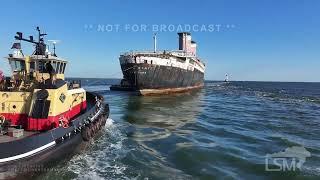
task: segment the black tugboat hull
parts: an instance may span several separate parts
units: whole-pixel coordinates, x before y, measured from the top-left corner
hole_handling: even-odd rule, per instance
[[[24,158],[18,161],[14,161],[9,163],[3,164],[0,167],[0,179],[26,179],[25,177],[27,174],[30,178],[37,174],[52,171],[58,171],[58,169],[52,168],[56,163],[60,161],[73,154],[74,152],[83,141],[81,134],[77,134],[77,135],[64,142],[65,143],[58,144],[54,147],[47,149],[27,158]]]
[[[203,87],[204,81],[204,73],[196,69],[192,71],[176,67],[151,64],[141,63],[142,64],[130,63],[126,63],[121,65],[122,70],[124,78],[130,85],[128,86],[113,86],[109,89],[114,90],[118,90],[127,91],[131,90],[136,92],[141,95],[156,94],[171,93],[187,91]]]
[[[90,130],[89,138],[92,138],[105,124],[109,114],[109,106],[104,104],[97,110],[94,104],[96,94],[87,93],[87,98],[88,104],[91,103],[91,109],[88,105],[88,110],[83,114],[74,119],[68,128],[59,127],[43,133],[38,134],[19,140],[0,144],[0,178],[7,177],[16,176],[20,174],[37,173],[44,171],[42,168],[46,167],[51,162],[61,159],[74,151],[81,142],[88,138],[83,136],[83,131]]]

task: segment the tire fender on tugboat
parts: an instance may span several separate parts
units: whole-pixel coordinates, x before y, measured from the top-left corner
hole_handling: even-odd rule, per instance
[[[81,133],[82,137],[84,141],[89,141],[91,137],[91,133],[89,128],[87,126],[85,127],[84,128]]]

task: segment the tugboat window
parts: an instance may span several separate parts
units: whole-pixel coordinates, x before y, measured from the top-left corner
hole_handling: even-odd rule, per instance
[[[55,71],[56,73],[57,71],[57,62],[55,61],[53,61],[52,65]]]
[[[40,73],[47,73],[47,71],[45,67],[45,62],[43,61],[39,61],[38,64],[38,69]]]
[[[61,63],[60,66],[60,71],[59,71],[61,75],[63,72],[63,64],[65,63]]]
[[[58,75],[59,72],[60,62],[57,62],[56,68],[56,72]]]
[[[36,70],[35,69],[35,62],[30,62],[30,69]]]
[[[66,64],[65,62],[63,68],[63,74],[65,72]]]
[[[11,59],[10,64],[12,71],[21,71],[25,70],[25,62],[23,61],[16,60],[12,60]]]

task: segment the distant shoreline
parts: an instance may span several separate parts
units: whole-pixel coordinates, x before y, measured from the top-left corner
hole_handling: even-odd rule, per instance
[[[313,81],[268,81],[262,80],[264,81],[248,80],[233,80],[228,82],[257,82],[274,83],[320,83],[320,81],[317,82]],[[68,79],[104,79],[109,80],[107,79],[112,80],[121,80],[121,78],[104,78],[98,77],[100,78],[88,77],[89,78],[85,77],[65,77]],[[224,80],[205,80],[205,82],[224,82]]]

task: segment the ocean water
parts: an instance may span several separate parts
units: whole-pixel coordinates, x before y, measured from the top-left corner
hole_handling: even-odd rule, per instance
[[[173,95],[139,97],[127,92],[121,92],[109,91],[109,86],[117,81],[92,79],[83,81],[83,86],[88,90],[101,93],[110,106],[111,114],[101,135],[76,153],[54,167],[58,171],[51,171],[40,175],[37,179],[320,179],[320,83],[289,83],[267,82],[206,82],[203,89],[188,93]],[[268,156],[278,152],[283,152],[279,158]]]

